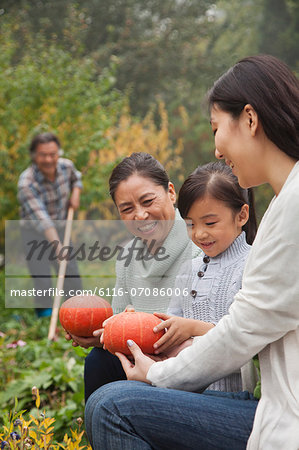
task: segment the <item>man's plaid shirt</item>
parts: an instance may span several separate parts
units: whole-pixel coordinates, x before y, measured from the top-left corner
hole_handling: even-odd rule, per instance
[[[35,228],[41,232],[50,227],[55,227],[53,220],[65,220],[67,215],[68,203],[72,189],[76,186],[82,188],[81,178],[81,174],[70,160],[63,158],[59,158],[57,164],[56,177],[54,183],[46,178],[34,163],[21,174],[18,183],[18,199],[21,205],[20,214],[22,220],[22,224],[26,227],[26,220],[34,220],[36,225]],[[32,227],[32,221],[29,226]]]

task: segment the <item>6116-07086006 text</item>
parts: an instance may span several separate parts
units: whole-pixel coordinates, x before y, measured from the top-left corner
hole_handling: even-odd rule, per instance
[[[118,296],[129,295],[133,297],[143,296],[147,297],[152,296],[161,296],[161,297],[165,296],[169,297],[176,296],[185,296],[189,294],[189,290],[187,288],[181,289],[179,287],[171,288],[173,287],[161,288],[153,288],[145,287],[147,288],[140,287],[138,288],[132,288],[128,289],[118,288],[99,288],[98,295],[103,296]]]
[[[88,296],[97,295],[101,297],[108,297],[129,295],[133,297],[143,296],[147,297],[152,296],[165,296],[169,297],[178,296],[185,296],[189,294],[189,290],[186,288],[181,289],[178,287],[173,288],[169,287],[165,288],[131,288],[129,289],[104,287],[96,287],[92,289],[73,290],[69,290],[69,296],[76,296],[81,295]],[[44,290],[35,288],[29,289],[10,289],[10,297],[40,297],[48,295],[55,296],[64,296],[64,290],[52,287]]]

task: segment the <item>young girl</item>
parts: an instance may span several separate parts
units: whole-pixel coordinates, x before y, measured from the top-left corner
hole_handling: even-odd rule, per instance
[[[180,344],[191,336],[202,335],[215,326],[222,317],[227,313],[236,293],[241,289],[244,265],[256,233],[256,221],[252,191],[241,188],[231,169],[220,162],[215,162],[198,167],[186,180],[179,191],[178,207],[181,215],[185,220],[193,241],[204,252],[202,256],[192,260],[192,271],[187,267],[176,279],[176,292],[185,292],[188,285],[188,295],[173,297],[166,314],[155,313],[164,321],[154,329],[158,332],[162,329],[167,328],[167,332],[155,345],[156,353],[166,352],[172,347]],[[235,392],[242,391],[241,375],[240,370],[210,385],[208,389]]]

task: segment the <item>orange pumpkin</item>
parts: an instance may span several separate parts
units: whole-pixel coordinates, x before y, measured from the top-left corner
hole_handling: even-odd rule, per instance
[[[162,320],[152,314],[141,312],[123,312],[113,316],[107,323],[104,329],[103,339],[105,347],[108,350],[112,353],[119,352],[129,355],[130,353],[127,344],[127,339],[132,339],[141,349],[144,353],[148,353],[150,354],[154,352],[153,344],[164,335],[164,329],[158,333],[153,333],[153,328],[161,322]]]
[[[102,322],[114,314],[110,304],[103,298],[96,296],[74,296],[65,301],[62,305],[59,311],[59,319],[64,329],[71,334],[84,337],[89,337],[93,335],[93,331],[102,327]]]

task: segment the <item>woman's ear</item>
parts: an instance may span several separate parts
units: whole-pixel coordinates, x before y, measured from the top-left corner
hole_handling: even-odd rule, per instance
[[[256,135],[257,130],[259,121],[258,116],[255,110],[250,104],[246,104],[244,108],[243,112],[245,116],[246,123],[250,130],[251,135],[254,136]]]
[[[237,216],[238,224],[239,226],[243,227],[247,222],[249,218],[249,208],[248,204],[244,203],[242,207],[240,212],[239,212]]]
[[[169,182],[168,187],[168,192],[170,199],[173,204],[175,204],[176,200],[176,194],[175,189],[173,183]]]

